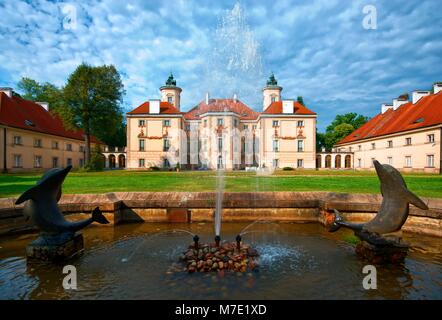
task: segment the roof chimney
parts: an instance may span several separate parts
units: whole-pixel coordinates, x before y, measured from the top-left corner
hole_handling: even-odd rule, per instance
[[[47,111],[49,111],[49,103],[47,102],[35,102],[40,105]]]
[[[12,97],[13,89],[10,87],[0,87],[0,92],[4,92],[8,97]]]
[[[205,102],[207,106],[209,103],[209,92],[207,92],[205,98]]]
[[[392,109],[393,108],[393,104],[391,104],[383,103],[381,106],[381,112],[382,114],[386,112],[388,109]]]
[[[294,101],[292,100],[283,100],[282,105],[282,113],[286,114],[290,114],[293,113],[294,109]]]
[[[430,91],[413,91],[412,94],[412,103],[415,104],[423,97],[428,96],[430,93]]]
[[[441,91],[442,91],[442,83],[440,82],[437,82],[436,84],[435,82],[433,86],[434,94],[436,94]]]
[[[236,104],[237,100],[237,96],[236,92],[233,96],[233,100]]]
[[[393,110],[395,110],[399,108],[400,106],[409,102],[405,97],[400,97],[396,99],[393,99]]]
[[[149,101],[149,113],[152,114],[159,114],[160,112],[160,100],[156,99]]]

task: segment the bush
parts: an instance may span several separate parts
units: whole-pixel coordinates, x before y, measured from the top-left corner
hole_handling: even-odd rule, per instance
[[[156,166],[151,166],[149,169],[152,171],[160,171],[160,168]]]
[[[291,167],[285,167],[284,166],[283,171],[292,171],[295,169]]]
[[[90,159],[85,165],[82,169],[82,171],[102,171],[104,168],[104,159],[99,146],[95,146],[94,150],[92,150]]]

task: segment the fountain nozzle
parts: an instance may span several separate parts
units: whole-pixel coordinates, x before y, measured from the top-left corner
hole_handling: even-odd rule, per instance
[[[221,239],[219,235],[216,235],[215,238],[215,243],[218,248],[220,245],[220,241]]]
[[[240,250],[241,248],[241,242],[242,238],[240,234],[239,233],[236,237],[237,249]]]
[[[199,237],[198,235],[194,235],[193,239],[194,243],[194,246],[195,250],[198,250],[199,246]]]

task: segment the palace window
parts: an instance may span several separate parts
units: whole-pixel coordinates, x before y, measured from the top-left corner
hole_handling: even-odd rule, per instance
[[[52,149],[59,149],[59,146],[58,141],[53,141],[52,144]]]
[[[297,167],[299,168],[303,168],[304,167],[304,163],[303,159],[297,159]]]
[[[427,134],[427,139],[428,143],[434,143],[435,141],[435,135],[433,134],[429,134],[428,136]]]
[[[393,165],[393,159],[390,155],[390,157],[387,157],[387,162],[389,165]]]
[[[163,163],[163,167],[165,168],[169,168],[170,166],[169,160],[167,159],[168,158],[164,159]]]
[[[357,161],[357,166],[360,168],[362,166],[362,162],[361,158],[358,158]]]
[[[165,152],[169,151],[170,144],[169,139],[164,139],[163,142],[163,151]]]
[[[272,125],[274,127],[279,127],[279,121],[277,120],[273,120]]]
[[[207,120],[206,118],[203,122],[205,128],[206,126],[207,128]]]
[[[393,146],[393,142],[394,141],[390,140],[388,141],[387,142],[387,148],[392,148]]]
[[[279,166],[279,159],[273,159],[273,166],[274,168],[278,168]]]
[[[145,167],[145,159],[139,159],[139,167],[141,168]]]
[[[358,145],[358,151],[361,151],[362,150],[362,146],[360,145]]]
[[[145,120],[139,120],[138,123],[139,128],[140,127],[144,127],[145,125]]]
[[[297,127],[304,127],[304,121],[303,120],[299,120],[298,122],[297,120]]]
[[[374,150],[376,148],[375,143],[371,143],[371,149]]]
[[[170,127],[170,120],[163,120],[163,126],[166,127]]]
[[[59,167],[58,157],[53,157],[52,160],[52,167],[55,168]]]
[[[42,146],[42,140],[40,139],[34,139],[34,147],[41,148]]]
[[[34,167],[37,168],[41,168],[42,166],[42,156],[37,155],[37,156],[34,157]]]
[[[224,119],[222,118],[218,118],[217,121],[217,125],[219,126],[223,126],[224,124]]]
[[[15,136],[14,135],[13,140],[14,145],[21,145],[22,143],[22,141],[21,136]]]
[[[248,125],[244,125],[243,128],[244,130],[248,130]]]
[[[85,146],[84,145],[80,145],[79,150],[81,152],[85,152]]]
[[[427,155],[427,167],[434,167],[434,155]]]
[[[139,142],[139,151],[145,151],[145,141],[144,139],[140,139]]]
[[[72,144],[67,144],[66,147],[67,152],[68,151],[72,151]]]
[[[412,160],[411,156],[405,156],[405,167],[407,167],[411,168],[412,166]]]
[[[411,137],[407,137],[409,138],[406,138],[405,145],[406,145],[408,146],[412,144],[412,140]]]
[[[304,150],[304,141],[302,140],[298,140],[297,144],[298,150],[298,152],[303,152]]]
[[[84,165],[84,160],[85,159],[81,158],[79,160],[79,167],[83,167]]]
[[[222,137],[218,137],[218,152],[221,153],[223,148],[223,139]]]
[[[172,103],[173,101],[173,97],[172,96],[168,96],[167,98],[167,102]]]
[[[349,152],[352,152],[353,148],[351,147],[349,147]]]
[[[257,125],[253,125],[252,128],[254,130],[258,129],[257,128]]]
[[[273,152],[279,152],[279,140],[273,140]]]
[[[67,158],[67,164],[68,166],[72,165],[72,158]]]
[[[271,97],[271,102],[273,102],[271,103],[276,102],[276,95],[272,94]]]
[[[234,127],[238,127],[238,120],[236,119],[234,119]]]
[[[17,168],[23,167],[22,166],[22,156],[17,154],[15,155],[14,156],[14,167]]]

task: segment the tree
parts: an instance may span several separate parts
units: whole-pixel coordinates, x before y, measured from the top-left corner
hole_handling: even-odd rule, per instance
[[[60,88],[48,82],[40,83],[34,80],[29,78],[23,77],[17,84],[18,88],[24,93],[20,96],[24,99],[33,101],[38,102],[48,102],[49,104],[50,111],[57,112],[59,109],[64,107],[63,88]]]
[[[123,120],[122,111],[120,106],[124,92],[123,85],[119,74],[115,67],[111,65],[107,65],[95,67],[82,63],[69,77],[66,85],[64,88],[64,96],[66,104],[68,108],[68,113],[62,115],[63,119],[67,122],[84,130],[85,138],[85,159],[87,163],[91,158],[91,135],[95,136],[103,142],[115,134],[118,126]]]
[[[341,115],[337,115],[330,125],[326,128],[326,132],[333,132],[335,127],[339,125],[344,123],[352,125],[355,131],[357,129],[367,122],[369,119],[368,117],[361,115],[356,114],[358,113],[348,113]]]
[[[316,139],[317,141],[317,150],[319,151],[323,148],[329,151],[335,144],[360,127],[367,122],[369,118],[362,115],[358,115],[357,113],[348,113],[343,115],[337,115],[330,125],[326,129],[326,133],[317,133]]]

